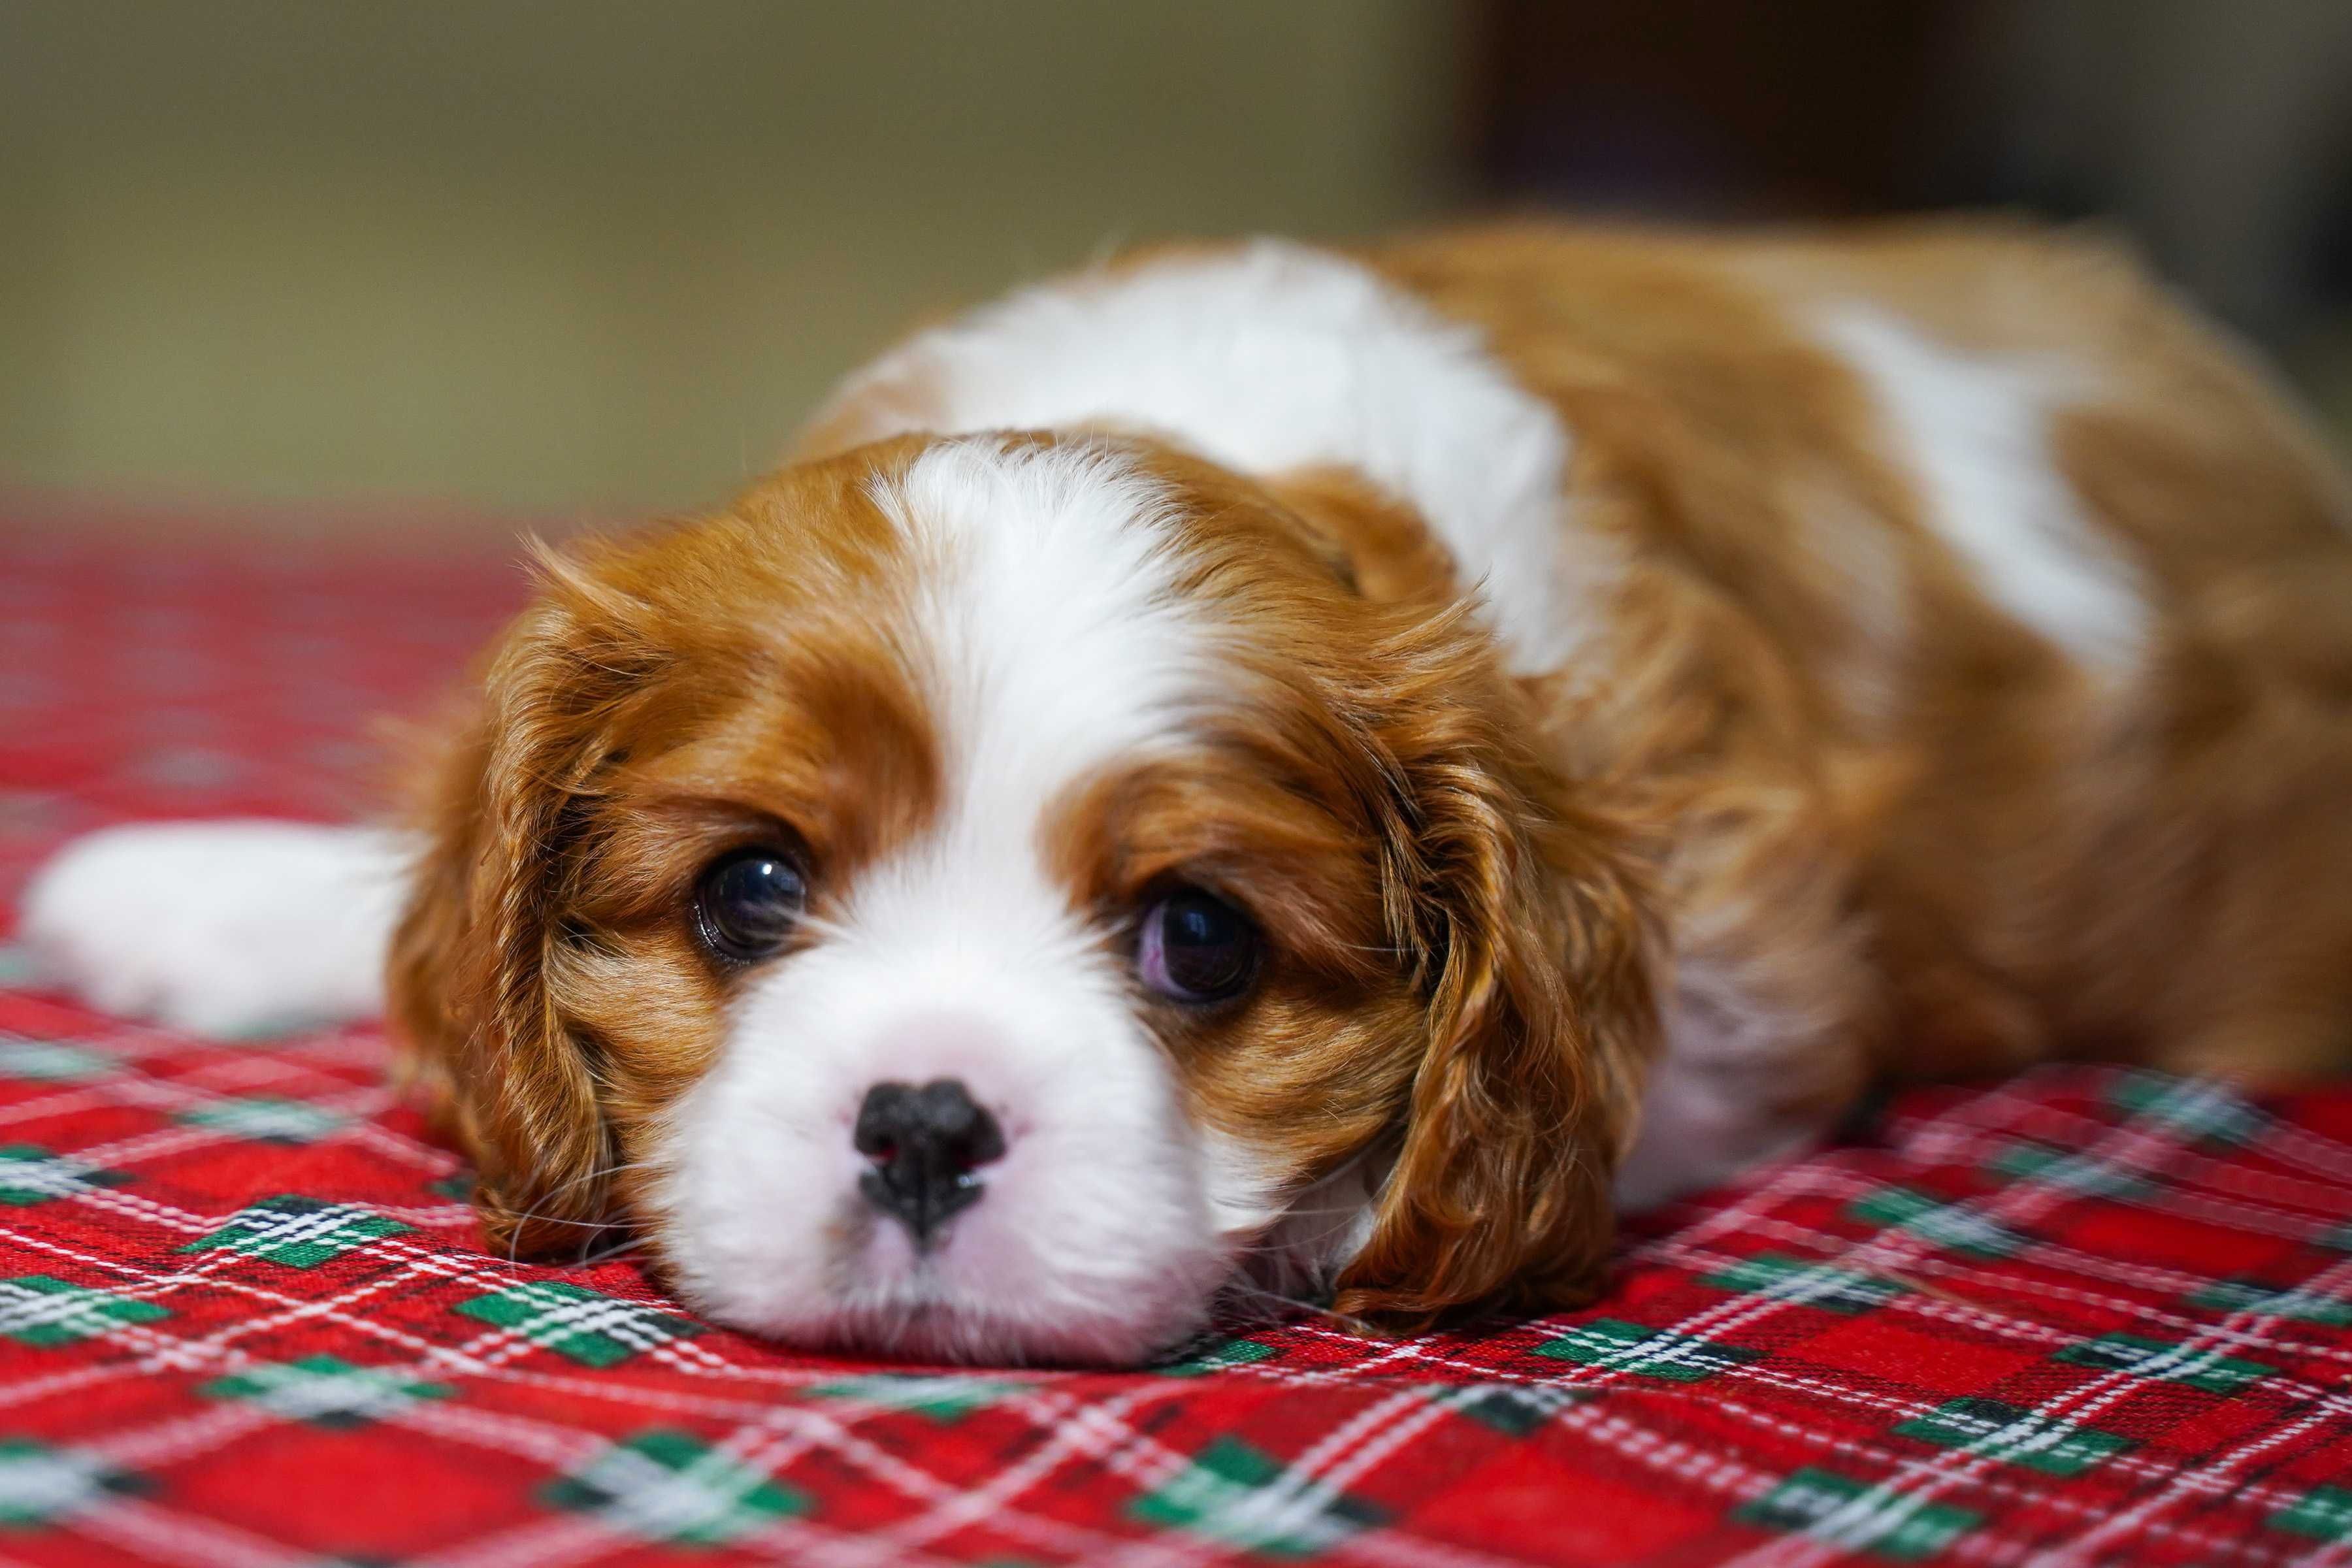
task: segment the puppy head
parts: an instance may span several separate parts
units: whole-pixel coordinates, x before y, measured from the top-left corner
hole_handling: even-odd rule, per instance
[[[1537,759],[1529,719],[1473,616],[1443,597],[1367,598],[1320,528],[1265,489],[1142,442],[994,436],[885,442],[785,471],[719,515],[551,562],[541,595],[493,655],[479,717],[439,771],[426,809],[432,843],[392,962],[396,1016],[478,1164],[491,1231],[517,1252],[571,1253],[622,1226],[636,1233],[684,1297],[723,1321],[801,1342],[958,1359],[1130,1362],[1182,1338],[1223,1288],[1336,1291],[1340,1310],[1402,1327],[1465,1306],[1564,1301],[1590,1285],[1607,1247],[1608,1194],[1647,1025],[1638,915],[1615,836]]]

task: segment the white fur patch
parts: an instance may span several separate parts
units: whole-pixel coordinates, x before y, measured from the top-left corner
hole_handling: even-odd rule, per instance
[[[1174,734],[1214,689],[1214,627],[1176,595],[1165,498],[1119,458],[1079,445],[1038,450],[983,437],[934,447],[873,493],[916,546],[903,647],[943,726],[948,799],[934,830],[865,873],[811,946],[754,978],[736,1007],[720,1062],[675,1109],[657,1202],[682,1289],[701,1306],[733,1323],[808,1342],[852,1344],[968,1359],[1131,1361],[1192,1330],[1232,1259],[1171,1066],[1134,1009],[1124,957],[1053,877],[1040,836],[1046,814],[1071,784]],[[851,1131],[863,1095],[877,1082],[958,1078],[1003,1127],[1007,1152],[982,1171],[983,1194],[927,1253],[863,1202]]]
[[[918,579],[912,625],[924,646],[915,651],[934,712],[945,721],[949,766],[964,794],[960,819],[1030,849],[1039,812],[1061,789],[1110,761],[1178,734],[1195,710],[1220,689],[1213,627],[1177,595],[1173,504],[1159,485],[1110,448],[1079,442],[1042,449],[980,436],[928,447],[898,479],[876,482],[875,500],[913,542]]]
[[[1723,1183],[1756,1165],[1799,1151],[1828,1132],[1835,1112],[1790,1113],[1776,1110],[1834,1047],[1820,1021],[1786,1016],[1761,1005],[1732,978],[1692,964],[1686,967],[1662,1005],[1660,1053],[1644,1088],[1635,1140],[1615,1174],[1614,1197],[1620,1212],[1639,1213]]]
[[[1465,583],[1482,584],[1498,637],[1514,669],[1533,674],[1562,667],[1599,626],[1598,598],[1615,581],[1619,559],[1610,542],[1575,530],[1564,499],[1570,439],[1551,409],[1514,382],[1471,328],[1448,322],[1361,266],[1307,247],[1264,239],[1210,258],[1176,260],[1033,289],[915,340],[852,379],[838,396],[911,375],[926,387],[919,423],[946,432],[1108,424],[1150,430],[1244,474],[1266,476],[1310,466],[1346,466],[1413,507],[1450,551]]]
[[[374,1016],[383,1009],[383,958],[404,893],[415,845],[390,832],[266,822],[204,822],[115,827],[77,840],[39,872],[25,895],[23,932],[41,973],[108,1011],[223,1037]]]
[[[1979,587],[1995,605],[2095,674],[2121,677],[2137,665],[2147,640],[2151,618],[2145,584],[2117,542],[2099,530],[2054,464],[2048,442],[2047,418],[2073,390],[2061,369],[2031,362],[1963,354],[1938,344],[1874,308],[1846,307],[1823,313],[1817,324],[1822,338],[1864,378],[1901,444],[1899,453],[1927,500],[1926,521],[1971,569]]]
[[[1248,1243],[1247,1278],[1233,1283],[1244,1300],[1256,1289],[1278,1300],[1323,1294],[1367,1244],[1376,1223],[1378,1197],[1392,1164],[1391,1154],[1371,1148],[1304,1190],[1287,1190],[1269,1177],[1265,1161],[1239,1141],[1211,1131],[1202,1136],[1207,1190],[1219,1233]]]

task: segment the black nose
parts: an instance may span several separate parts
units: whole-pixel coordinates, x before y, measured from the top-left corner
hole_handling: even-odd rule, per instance
[[[979,1199],[982,1187],[975,1168],[1002,1157],[1006,1149],[1000,1127],[988,1110],[974,1102],[961,1081],[941,1079],[919,1088],[891,1081],[874,1085],[864,1098],[855,1127],[854,1146],[874,1163],[860,1178],[860,1190],[870,1202],[905,1225],[919,1245],[927,1244],[944,1221]]]

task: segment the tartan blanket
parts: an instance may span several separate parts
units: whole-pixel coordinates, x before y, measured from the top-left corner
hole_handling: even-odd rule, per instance
[[[466,1172],[385,1089],[383,1039],[370,1028],[223,1045],[120,1023],[30,988],[19,972],[0,987],[0,1563],[247,1566],[395,1562],[514,1568],[642,1562],[1157,1565],[1307,1562],[1463,1568],[1511,1563],[2283,1563],[2352,1558],[2352,1093],[2252,1101],[2210,1084],[2085,1068],[1895,1098],[1845,1142],[1635,1226],[1608,1296],[1587,1311],[1371,1343],[1308,1321],[1217,1337],[1169,1366],[1118,1374],[903,1368],[801,1355],[700,1322],[627,1264],[522,1266],[485,1252],[465,1204]],[[424,704],[522,593],[519,574],[491,561],[370,559],[292,546],[215,552],[0,546],[0,910],[35,861],[68,835],[121,818],[237,814],[341,818],[367,804],[369,715]]]

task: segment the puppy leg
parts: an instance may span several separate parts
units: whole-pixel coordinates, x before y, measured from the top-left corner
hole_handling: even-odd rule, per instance
[[[22,929],[38,974],[106,1010],[209,1035],[234,1036],[373,1016],[382,1011],[384,952],[404,896],[413,847],[404,836],[384,831],[263,822],[209,822],[124,826],[99,832],[72,843],[37,873],[26,893]]]

